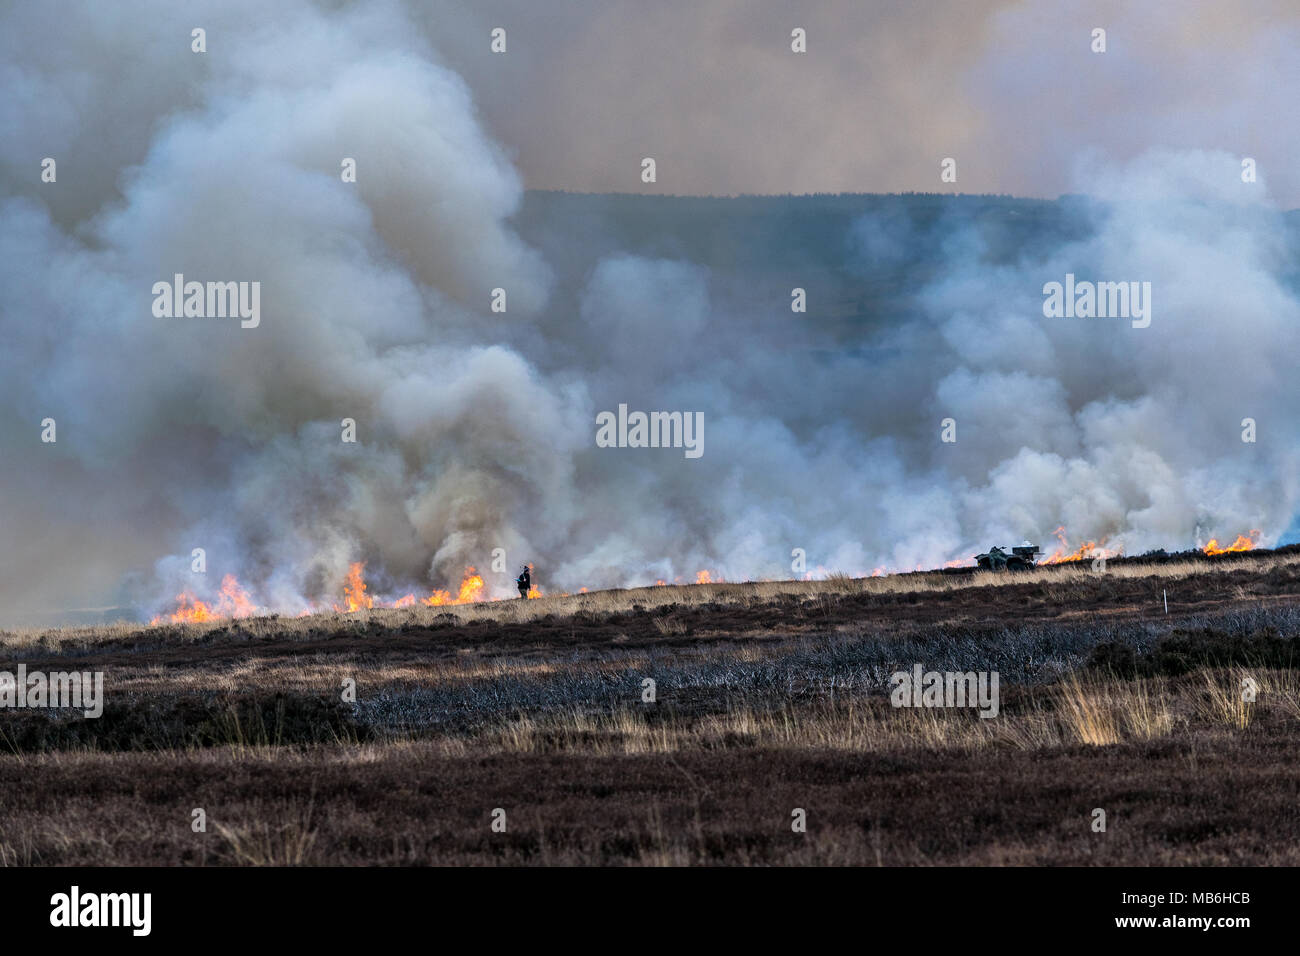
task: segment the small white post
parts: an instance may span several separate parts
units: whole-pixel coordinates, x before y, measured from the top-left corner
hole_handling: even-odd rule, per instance
[[[1164,609],[1166,614],[1168,614],[1167,591],[1162,588],[1162,594],[1164,598]]]

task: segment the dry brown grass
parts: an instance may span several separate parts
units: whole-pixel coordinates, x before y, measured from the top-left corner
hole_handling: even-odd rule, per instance
[[[262,866],[301,866],[316,862],[312,855],[317,833],[312,826],[313,801],[309,800],[304,806],[290,805],[268,815],[265,811],[257,814],[255,822],[242,826],[229,826],[214,820],[214,827],[226,843],[226,852],[232,862],[239,865]]]
[[[663,634],[669,636],[686,634],[688,630],[687,624],[679,619],[671,617],[658,617],[653,620],[653,624],[658,631]]]
[[[816,700],[764,710],[745,705],[700,717],[658,717],[650,707],[628,707],[598,714],[576,709],[516,719],[462,743],[467,751],[523,754],[580,753],[602,756],[710,751],[741,747],[804,751],[822,750],[878,753],[921,750],[975,752],[993,749],[1035,751],[1081,743],[1100,747],[1168,738],[1181,728],[1210,731],[1247,728],[1256,704],[1240,705],[1239,673],[1206,676],[1211,692],[1205,695],[1196,680],[1173,682],[1164,678],[1128,681],[1072,674],[1059,684],[1025,696],[1016,709],[987,720],[966,709],[894,709],[880,699]],[[1257,671],[1261,702],[1295,720],[1297,677],[1291,672]]]
[[[1207,722],[1223,724],[1234,729],[1243,730],[1249,727],[1255,716],[1257,700],[1247,700],[1244,690],[1244,682],[1249,679],[1255,682],[1258,691],[1259,682],[1252,672],[1243,668],[1235,668],[1224,671],[1208,671],[1204,674],[1206,693],[1199,703],[1198,712]]]
[[[45,754],[21,768],[0,757],[0,863],[41,866],[314,863],[334,865],[687,865],[1068,865],[1072,866],[1295,865],[1300,862],[1300,819],[1294,811],[1294,780],[1286,761],[1292,736],[1276,722],[1262,721],[1247,734],[1221,726],[1156,747],[1133,743],[1104,748],[1072,746],[1045,751],[914,748],[892,752],[746,747],[661,753],[487,753],[479,748],[449,758],[433,740],[235,755],[224,747],[183,753],[113,753]],[[1091,809],[1104,806],[1113,821],[1108,834],[1090,831]],[[491,832],[489,810],[500,805],[509,811],[509,833]],[[209,808],[208,833],[192,832],[190,807]],[[790,813],[796,807],[808,809],[808,833],[791,834]]]
[[[1090,680],[1071,674],[1057,688],[1058,710],[1065,728],[1075,741],[1089,745],[1104,746],[1118,743],[1122,740],[1149,740],[1168,734],[1173,727],[1174,721],[1163,684],[1157,681],[1138,681],[1125,682]]]

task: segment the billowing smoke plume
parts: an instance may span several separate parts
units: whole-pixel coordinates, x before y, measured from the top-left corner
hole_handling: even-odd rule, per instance
[[[336,599],[350,562],[365,561],[371,590],[383,595],[453,585],[472,563],[500,596],[525,560],[548,590],[647,583],[709,569],[730,579],[791,575],[791,551],[803,548],[809,571],[926,567],[1027,538],[1049,544],[1055,527],[1131,552],[1259,528],[1275,541],[1300,501],[1291,357],[1300,343],[1295,231],[1225,152],[1150,153],[1120,167],[1080,168],[1075,183],[1095,200],[1019,206],[898,198],[810,234],[780,227],[708,238],[707,217],[675,233],[648,212],[659,201],[690,216],[693,201],[549,196],[527,201],[510,157],[482,131],[470,92],[401,4],[248,3],[141,4],[127,17],[98,5],[12,8],[5,14],[0,205],[0,453],[0,515],[6,531],[0,594],[13,616],[104,601],[155,609],[192,580],[190,549],[203,547],[212,584],[234,572],[259,605],[289,612]],[[704,413],[704,456],[690,460],[678,449],[596,448],[595,415],[616,408]],[[260,281],[260,325],[244,330],[237,319],[155,317],[152,287],[178,273],[193,281]],[[1065,278],[1152,283],[1152,321],[1043,317],[1043,285]],[[791,288],[806,289],[808,312],[790,312]],[[38,180],[44,156],[58,160],[56,182]],[[192,28],[206,29],[207,53],[190,52]],[[1257,421],[1258,441],[1242,442],[1242,419]],[[1007,239],[1015,216],[1042,217]],[[56,421],[57,442],[41,442],[43,420]],[[496,548],[507,556],[503,573],[487,572]],[[357,443],[341,441],[343,420],[356,422]],[[494,289],[506,290],[506,311],[491,311]],[[356,160],[356,182],[339,175],[345,158]],[[957,441],[939,440],[951,417]]]

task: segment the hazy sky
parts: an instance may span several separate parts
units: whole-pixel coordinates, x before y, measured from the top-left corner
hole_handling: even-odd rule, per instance
[[[618,0],[492,0],[470,4],[446,1],[415,6],[434,47],[469,84],[488,130],[511,152],[528,188],[637,192],[641,157],[654,156],[660,169],[655,191],[687,193],[944,190],[1052,196],[1074,189],[1076,163],[1125,162],[1152,147],[1218,149],[1258,159],[1261,178],[1284,206],[1300,206],[1300,135],[1292,98],[1300,83],[1300,5],[1291,0],[1147,0],[1143,2],[962,0],[824,0],[798,4],[782,0],[668,0],[651,4]],[[939,162],[946,156],[958,160],[957,185],[939,183]],[[491,28],[507,29],[507,53],[489,52]],[[807,53],[792,53],[790,32],[797,26],[807,30]],[[1106,53],[1091,52],[1093,28],[1106,29]]]

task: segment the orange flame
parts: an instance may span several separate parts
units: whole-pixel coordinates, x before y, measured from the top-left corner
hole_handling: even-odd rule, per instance
[[[1087,541],[1073,551],[1067,552],[1060,547],[1050,556],[1043,560],[1042,564],[1047,565],[1082,561],[1098,555],[1094,553],[1099,547],[1096,541]]]
[[[228,574],[223,577],[220,597],[217,607],[217,615],[223,617],[240,618],[252,616],[257,613],[257,608],[250,599],[245,591],[233,575]]]
[[[475,568],[471,566],[466,568],[457,594],[454,599],[448,590],[434,590],[429,597],[421,599],[421,603],[427,606],[434,606],[453,605],[471,603],[482,600],[482,594],[485,585],[482,577],[477,574]]]
[[[166,622],[176,623],[203,622],[210,620],[213,616],[210,607],[204,602],[197,600],[191,592],[184,591],[176,597],[178,608],[171,615],[154,617],[150,622],[151,625]]]
[[[1206,555],[1215,555],[1233,552],[1249,551],[1255,548],[1262,533],[1259,529],[1248,531],[1248,535],[1238,535],[1235,541],[1227,547],[1220,547],[1217,539],[1211,539],[1203,550]]]
[[[371,609],[374,605],[374,598],[366,593],[366,586],[364,580],[364,562],[355,562],[350,565],[349,570],[344,586],[344,596],[346,605],[345,612],[352,613],[362,608]]]
[[[242,618],[255,615],[258,610],[233,574],[227,574],[223,578],[219,596],[214,605],[197,599],[193,593],[187,590],[176,596],[178,608],[172,614],[156,617],[149,621],[151,625],[165,622],[174,623],[198,623],[224,618]]]
[[[1060,526],[1053,533],[1062,544],[1050,556],[1042,560],[1039,564],[1046,565],[1085,561],[1100,557],[1108,559],[1118,557],[1123,552],[1106,548],[1104,538],[1100,542],[1091,540],[1083,543],[1076,549],[1070,550],[1064,527]]]

